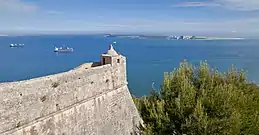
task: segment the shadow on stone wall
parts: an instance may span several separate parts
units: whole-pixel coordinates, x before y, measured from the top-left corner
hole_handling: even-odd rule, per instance
[[[99,62],[94,62],[90,63],[85,63],[75,68],[75,69],[79,70],[83,70],[95,67],[101,66],[101,63]]]
[[[93,62],[91,66],[92,67],[102,66],[101,65],[101,63],[99,62]]]

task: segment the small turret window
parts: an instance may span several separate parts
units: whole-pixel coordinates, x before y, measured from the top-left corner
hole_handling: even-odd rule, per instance
[[[117,63],[120,63],[120,59],[117,59]]]

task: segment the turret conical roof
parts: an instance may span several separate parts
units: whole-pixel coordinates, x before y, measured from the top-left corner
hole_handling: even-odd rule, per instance
[[[109,50],[107,52],[108,55],[113,55],[111,56],[118,55],[118,54],[114,49],[111,43],[109,46]]]

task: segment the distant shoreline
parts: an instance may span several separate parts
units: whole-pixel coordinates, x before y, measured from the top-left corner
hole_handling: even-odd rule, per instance
[[[176,39],[171,37],[177,37],[175,36],[171,36],[153,35],[133,35],[113,34],[93,34],[94,35],[98,35],[103,36],[107,38],[121,38],[138,39],[157,39],[174,40],[237,40],[254,39],[259,39],[259,38],[252,38],[234,37],[215,37],[197,36],[192,36],[195,37],[190,39],[191,36],[190,35],[188,39]],[[38,34],[32,35],[10,35],[0,34],[0,37],[9,37],[26,36],[54,36],[71,35],[69,34],[42,34],[36,35]],[[72,35],[86,35],[86,34],[71,34]],[[91,34],[87,34],[88,35],[92,35]],[[183,37],[185,37],[184,35]],[[186,37],[188,37],[187,35]]]
[[[246,38],[232,37],[234,38],[228,37],[212,37],[196,36],[155,36],[139,35],[119,35],[105,34],[104,37],[109,38],[123,38],[140,39],[148,39],[146,38],[153,39],[158,39],[175,40],[243,40]]]
[[[211,37],[206,37],[208,38],[200,39],[193,39],[196,40],[243,40],[246,38],[225,38]]]

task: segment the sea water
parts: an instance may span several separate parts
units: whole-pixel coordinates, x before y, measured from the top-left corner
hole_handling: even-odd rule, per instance
[[[116,42],[114,48],[127,58],[127,72],[129,87],[132,93],[137,96],[147,95],[152,88],[152,84],[155,89],[158,90],[163,79],[164,72],[169,72],[178,67],[180,62],[186,59],[191,63],[197,65],[202,60],[206,60],[212,67],[216,67],[220,71],[226,71],[232,64],[247,71],[247,76],[250,81],[259,82],[259,44],[258,40],[175,40],[153,39],[140,39],[118,38],[106,38],[101,35],[94,36],[84,35],[64,35],[60,36],[57,35],[53,36],[28,36],[6,37],[0,37],[0,82],[23,80],[66,71],[86,62],[99,61],[100,55],[101,54],[106,52],[110,43]],[[74,53],[54,53],[54,47],[66,46],[74,48]],[[9,48],[10,43],[17,44],[24,44],[24,48]]]

